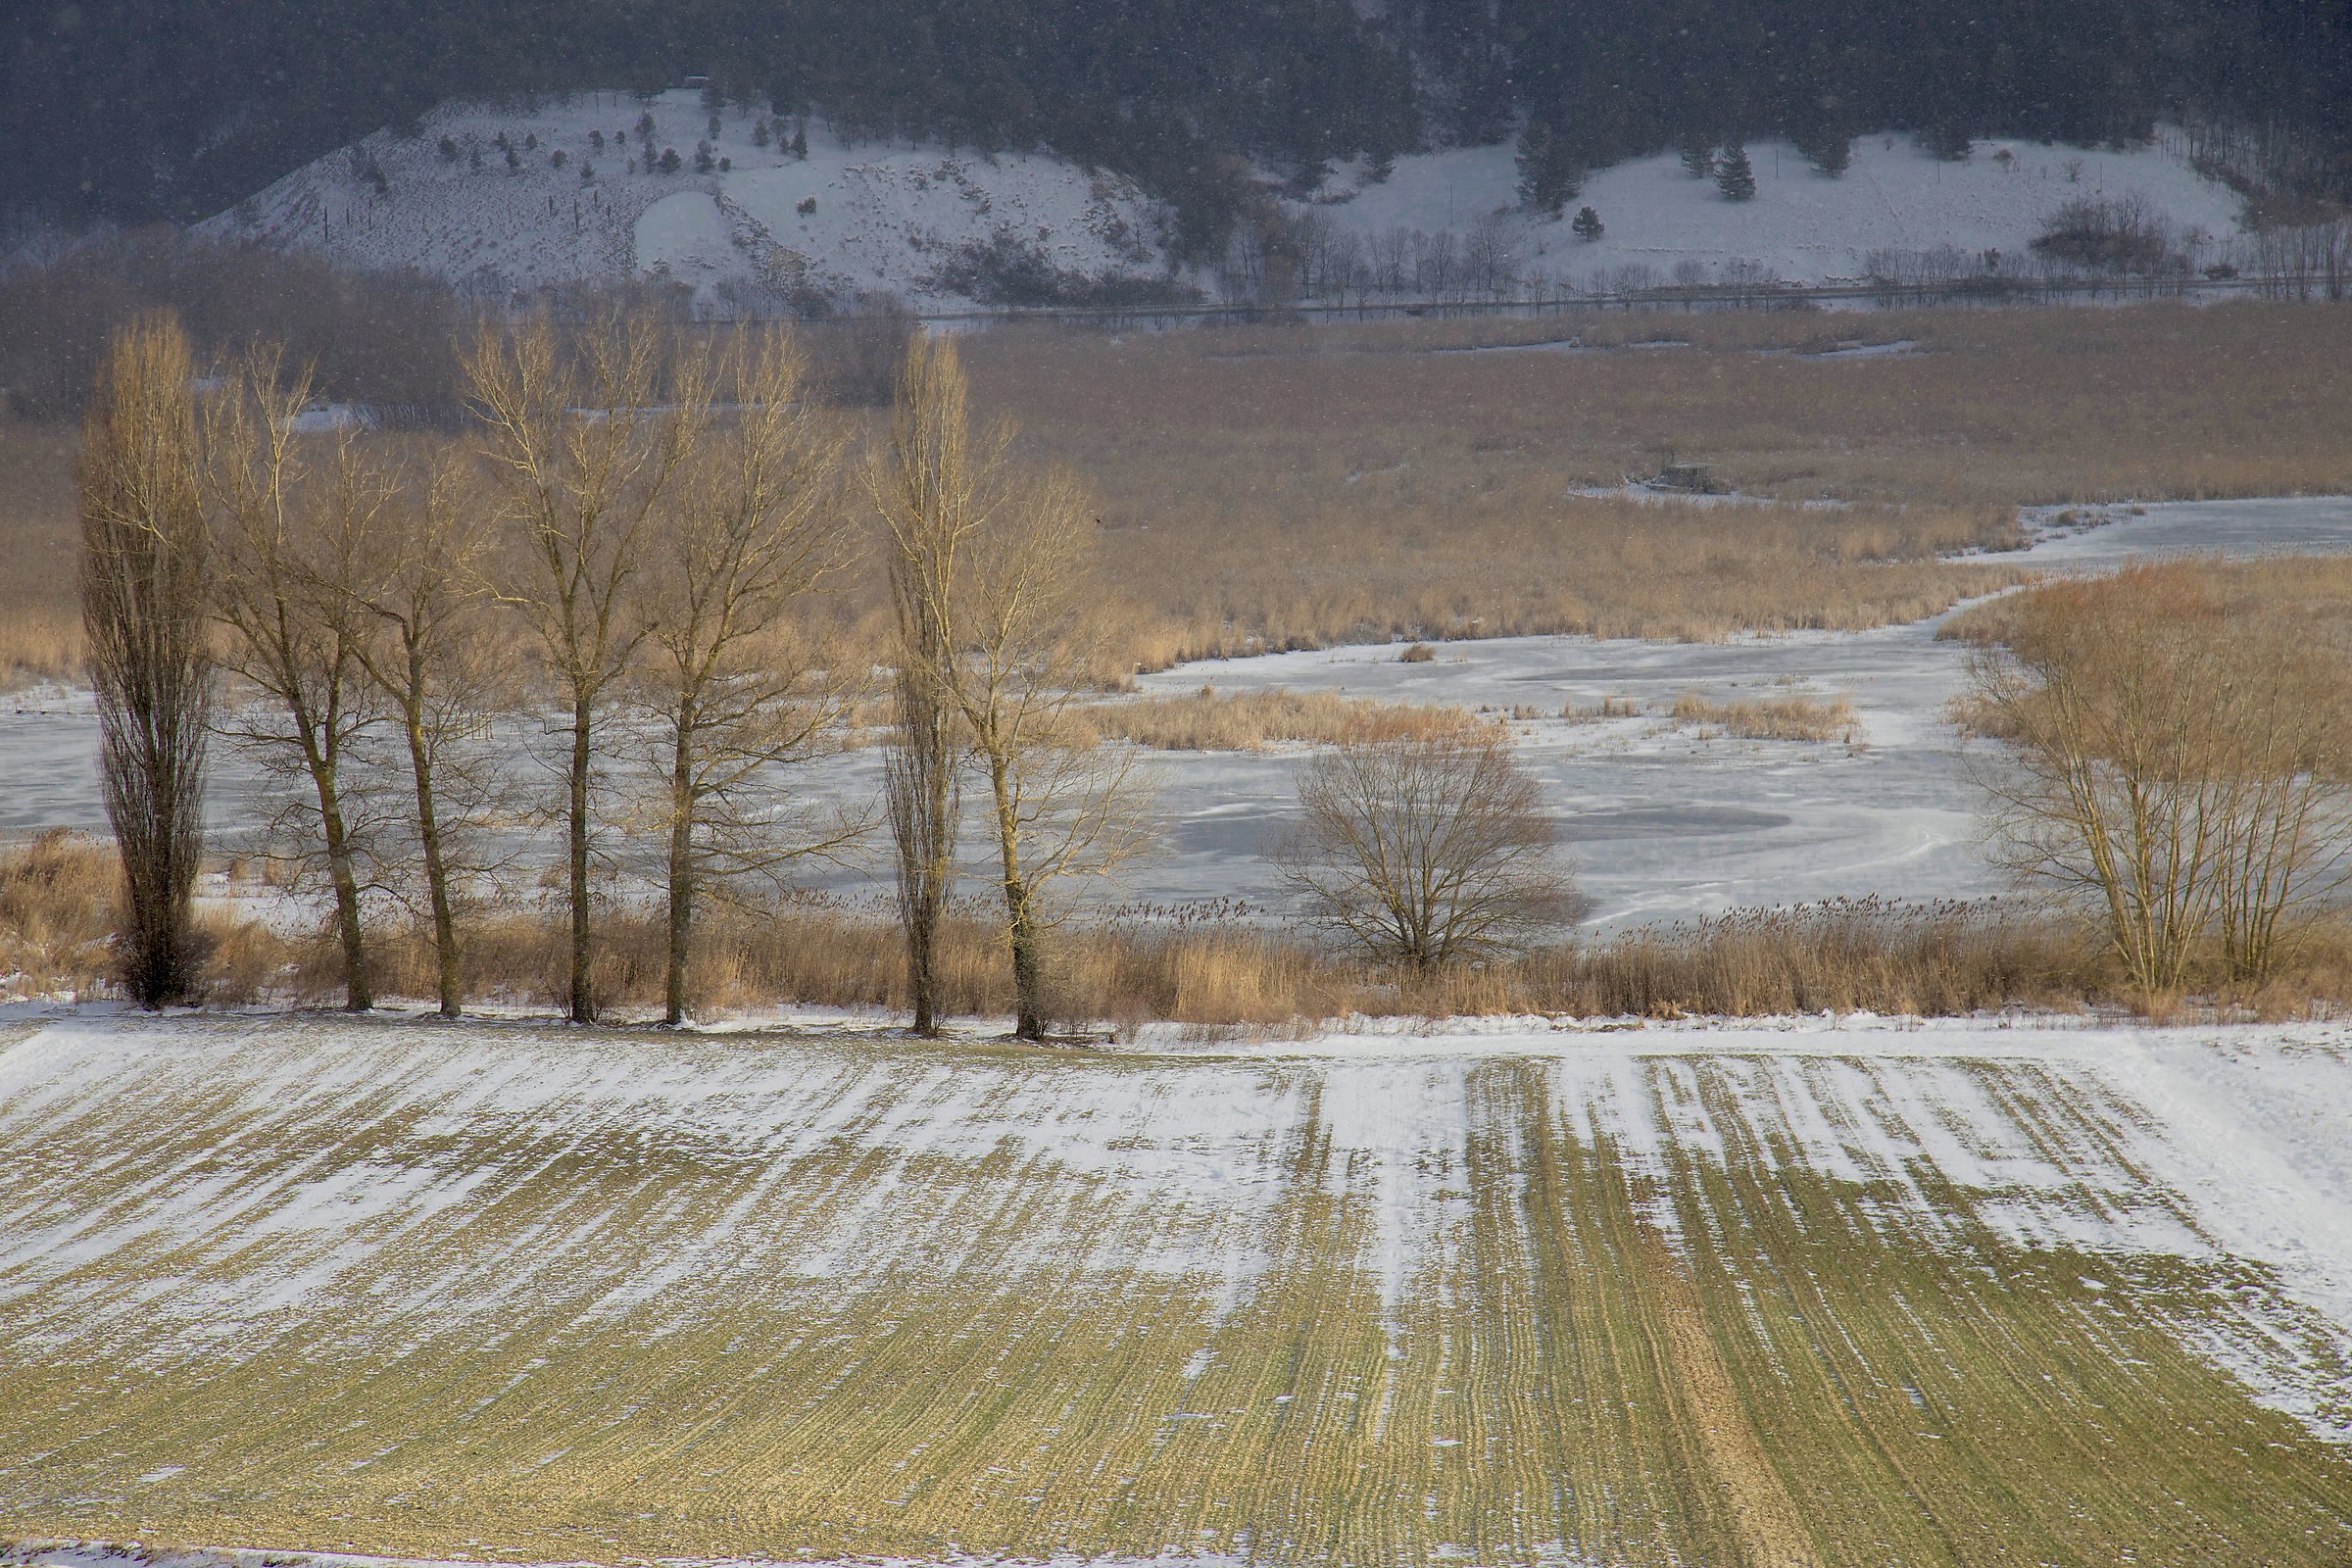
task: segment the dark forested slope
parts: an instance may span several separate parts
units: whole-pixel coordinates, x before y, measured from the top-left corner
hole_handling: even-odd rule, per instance
[[[0,15],[0,210],[132,220],[215,211],[320,152],[452,96],[526,95],[588,85],[668,86],[700,74],[723,94],[824,112],[853,130],[925,133],[979,147],[1044,145],[1127,170],[1183,206],[1205,234],[1232,197],[1236,154],[1312,170],[1321,160],[1452,139],[1489,140],[1539,118],[1589,164],[1689,140],[1783,134],[1812,140],[1888,127],[1948,139],[1988,132],[2086,140],[2140,135],[2159,116],[2191,114],[2287,129],[2323,151],[2306,165],[2340,190],[2352,178],[2352,0],[1410,0],[1362,8],[1342,0],[20,0]]]

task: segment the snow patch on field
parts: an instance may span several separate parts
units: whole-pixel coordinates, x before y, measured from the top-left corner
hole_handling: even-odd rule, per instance
[[[96,1017],[57,1020],[0,1054],[0,1140],[12,1176],[0,1195],[0,1301],[27,1345],[128,1340],[250,1355],[355,1298],[379,1321],[496,1326],[545,1298],[582,1301],[580,1322],[627,1317],[659,1335],[693,1322],[700,1301],[988,1275],[1109,1282],[1140,1275],[1187,1281],[1213,1324],[1238,1311],[1270,1266],[1293,1202],[1315,1192],[1355,1207],[1355,1262],[1390,1312],[1428,1294],[1465,1244],[1475,1142],[1529,1135],[1496,1073],[1537,1073],[1544,1115],[1621,1167],[1646,1220],[1679,1251],[1722,1219],[1664,1200],[1691,1164],[1850,1183],[1892,1235],[1967,1251],[1984,1224],[2017,1249],[2252,1268],[2245,1299],[2204,1303],[2180,1332],[2265,1396],[2325,1433],[2352,1437],[2352,1398],[2324,1381],[2352,1348],[2352,1033],[2339,1028],[2154,1030],[1798,1020],[1682,1029],[1428,1024],[1175,1055],[946,1054],[751,1036],[712,1041],[266,1018],[153,1023]],[[627,1215],[564,1196],[570,1169],[703,1172],[693,1188]],[[507,1205],[538,1201],[530,1229],[479,1256],[463,1240]]]

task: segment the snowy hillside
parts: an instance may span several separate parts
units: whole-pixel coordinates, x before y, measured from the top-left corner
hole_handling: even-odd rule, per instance
[[[421,139],[379,132],[302,169],[200,226],[200,232],[320,250],[361,267],[409,267],[488,292],[662,274],[704,292],[790,298],[809,290],[845,301],[868,290],[892,290],[918,307],[957,306],[970,298],[969,275],[992,255],[1071,279],[1163,274],[1156,206],[1120,175],[1088,172],[1049,155],[976,155],[867,144],[847,148],[818,121],[806,124],[804,158],[790,146],[799,123],[778,120],[760,140],[764,117],[734,106],[719,112],[716,134],[698,93],[679,89],[648,102],[623,92],[585,92],[528,113],[448,105],[426,119]]]
[[[704,298],[780,307],[887,289],[920,310],[1039,302],[1173,282],[1245,297],[1257,287],[1250,267],[1177,271],[1163,243],[1167,213],[1125,178],[1042,154],[978,154],[898,144],[845,145],[820,120],[805,124],[805,157],[790,145],[801,124],[733,106],[712,117],[696,93],[679,89],[646,102],[623,92],[587,92],[529,111],[445,105],[414,139],[380,132],[302,169],[200,226],[203,232],[323,251],[356,266],[408,267],[490,293],[646,274],[690,284]],[[1817,283],[1866,276],[1874,254],[1958,252],[1974,269],[1988,251],[2021,261],[2060,208],[2074,200],[2135,201],[2193,264],[2226,258],[2237,228],[2237,199],[2164,144],[2122,152],[1982,141],[1965,162],[1936,160],[1904,136],[1864,136],[1849,171],[1831,179],[1785,145],[1751,144],[1756,196],[1737,203],[1664,154],[1592,172],[1560,220],[1520,207],[1512,146],[1461,148],[1404,157],[1377,183],[1360,165],[1345,167],[1311,199],[1285,203],[1300,233],[1301,283],[1308,294],[1420,297],[1530,287],[1553,290],[1771,279]],[[1579,238],[1568,219],[1589,204],[1605,227],[1598,239]]]
[[[1672,153],[1642,159],[1591,173],[1558,220],[1519,207],[1513,146],[1462,148],[1398,160],[1389,179],[1370,183],[1360,166],[1345,170],[1312,202],[1293,204],[1292,212],[1323,214],[1332,235],[1351,237],[1364,266],[1377,272],[1383,248],[1421,235],[1491,233],[1519,276],[1595,290],[1683,280],[1712,282],[1771,278],[1800,283],[1866,277],[1873,252],[1926,253],[1947,246],[1974,260],[1990,250],[2020,260],[2062,206],[2082,197],[2122,203],[2135,196],[2195,263],[2214,259],[2238,231],[2239,200],[2229,188],[2200,174],[2165,143],[2120,152],[2020,142],[1980,141],[1967,161],[1937,160],[1905,135],[1859,137],[1847,172],[1832,179],[1783,143],[1749,144],[1756,195],[1749,201],[1728,201],[1712,180],[1693,176]],[[1583,206],[1592,207],[1604,229],[1597,241],[1579,238],[1571,221]]]

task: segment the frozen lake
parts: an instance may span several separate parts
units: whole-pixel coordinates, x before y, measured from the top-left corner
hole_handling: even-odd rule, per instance
[[[1974,791],[1943,709],[1965,680],[1966,648],[1935,638],[1939,619],[1857,633],[1817,631],[1703,645],[1539,636],[1444,644],[1430,663],[1399,663],[1395,646],[1365,646],[1190,664],[1143,678],[1145,694],[1287,689],[1555,713],[1616,697],[1661,711],[1686,689],[1723,699],[1794,690],[1848,697],[1859,722],[1857,744],[1713,740],[1655,716],[1513,724],[1527,759],[1543,777],[1597,923],[1613,925],[1837,896],[1974,897],[1999,891],[1997,876],[1975,850]],[[1156,854],[1130,871],[1114,898],[1152,904],[1233,898],[1269,906],[1279,889],[1262,852],[1288,821],[1302,749],[1249,753],[1148,753],[1164,836]],[[2135,558],[2195,551],[2235,555],[2352,548],[2352,497],[2160,504],[2101,527],[2045,535],[2018,561],[2091,570]],[[86,693],[26,693],[0,719],[0,830],[105,826],[95,771],[96,720]],[[213,816],[217,828],[233,833],[259,820],[263,801],[251,768],[221,746]],[[850,795],[874,788],[876,758],[863,753],[827,763],[824,790]],[[869,866],[835,869],[811,879],[840,891],[881,887],[879,858]]]

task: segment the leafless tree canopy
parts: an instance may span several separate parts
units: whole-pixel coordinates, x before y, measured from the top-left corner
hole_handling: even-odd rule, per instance
[[[132,997],[149,1008],[191,998],[198,980],[190,902],[202,856],[202,783],[213,676],[206,646],[206,553],[191,359],[187,340],[172,318],[151,315],[116,333],[87,416],[78,475],[82,531],[81,589],[84,619],[101,718],[103,787],[125,877],[124,981]]]
[[[592,798],[600,736],[613,688],[625,675],[647,630],[640,605],[641,577],[670,492],[707,416],[709,385],[671,389],[663,384],[669,343],[653,316],[607,314],[564,332],[543,317],[508,332],[486,327],[464,362],[467,384],[484,434],[485,465],[499,486],[501,521],[518,542],[499,593],[533,629],[547,671],[567,713],[569,749],[564,765],[571,939],[568,1011],[575,1022],[593,1022]]]
[[[2343,883],[2346,808],[2342,661],[2293,639],[2283,626],[2227,624],[2191,578],[2176,567],[2136,568],[2105,581],[2045,587],[2029,596],[2005,646],[1979,654],[1963,717],[1978,733],[2006,744],[1979,763],[1995,858],[2099,924],[2132,984],[2151,996],[2180,990],[2203,943],[2216,945],[2227,979],[2259,983],[2295,951],[2304,916]]]
[[[312,393],[307,375],[286,376],[277,349],[256,346],[202,406],[214,609],[226,631],[227,664],[261,699],[238,707],[226,730],[256,753],[265,767],[302,781],[315,808],[288,813],[295,838],[332,890],[348,1007],[363,1011],[373,1004],[361,897],[374,881],[366,812],[347,785],[355,749],[378,716],[361,654],[370,627],[351,591],[383,523],[394,489],[391,478],[357,448],[355,431],[305,436],[300,418]]]
[[[1126,752],[1097,750],[1069,719],[1069,707],[1084,686],[1085,571],[1096,533],[1084,489],[1066,472],[1032,472],[1011,458],[1009,426],[972,427],[966,381],[952,339],[915,339],[906,361],[889,457],[871,469],[870,491],[890,532],[891,572],[899,634],[899,719],[889,774],[891,819],[899,847],[902,912],[917,976],[917,1029],[928,1029],[928,956],[953,860],[956,760],[966,748],[987,781],[1021,1038],[1041,1039],[1047,1029],[1043,939],[1052,920],[1046,890],[1059,878],[1103,872],[1131,855],[1140,838]]]
[[[737,329],[713,353],[689,356],[676,375],[681,405],[707,411],[666,507],[663,545],[648,562],[644,589],[649,632],[639,679],[664,790],[660,825],[667,842],[667,1022],[682,1022],[688,1005],[692,925],[700,897],[745,875],[778,872],[797,859],[840,847],[864,829],[857,812],[821,821],[795,808],[773,770],[804,759],[840,715],[846,692],[836,665],[798,626],[799,603],[850,564],[838,470],[846,433],[808,400],[807,356],[790,332]]]
[[[1490,731],[1344,741],[1304,765],[1298,789],[1303,823],[1277,851],[1284,877],[1309,915],[1365,956],[1418,972],[1509,955],[1573,917],[1576,902],[1571,883],[1556,859],[1554,829],[1543,811],[1540,785],[1512,757],[1507,737]]]

